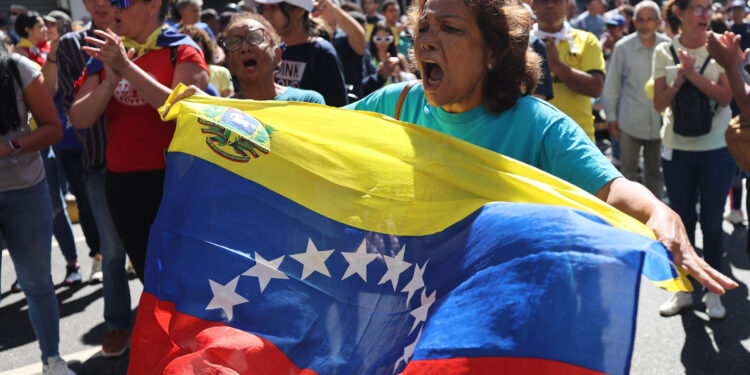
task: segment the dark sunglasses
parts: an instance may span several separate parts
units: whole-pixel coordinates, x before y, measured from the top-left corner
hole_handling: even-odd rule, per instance
[[[234,52],[238,50],[242,47],[242,43],[246,41],[249,45],[258,46],[263,42],[265,38],[265,30],[261,29],[256,29],[248,31],[244,36],[237,36],[227,37],[222,40],[222,46],[229,52]]]

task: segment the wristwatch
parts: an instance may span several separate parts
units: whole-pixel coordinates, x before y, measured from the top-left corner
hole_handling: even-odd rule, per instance
[[[17,156],[20,152],[22,150],[22,146],[18,140],[14,138],[12,138],[8,140],[8,144],[11,150],[11,152],[10,156]]]

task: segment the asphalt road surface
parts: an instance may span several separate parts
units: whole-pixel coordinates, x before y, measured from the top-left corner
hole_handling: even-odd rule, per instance
[[[747,228],[724,222],[727,252],[724,271],[740,283],[740,287],[728,293],[723,299],[728,313],[723,321],[710,321],[705,314],[699,293],[695,293],[694,309],[669,318],[660,317],[657,306],[668,297],[669,293],[657,288],[644,280],[641,287],[635,346],[631,364],[631,374],[750,374],[750,301],[747,296],[750,282],[750,257],[746,249]],[[103,304],[101,284],[85,283],[77,287],[57,286],[57,295],[61,305],[61,331],[60,352],[77,374],[126,374],[129,351],[119,358],[110,359],[98,355],[99,346],[107,330],[102,318]],[[22,293],[8,293],[15,274],[7,251],[3,251],[0,284],[0,375],[41,374],[40,352],[27,316],[27,306]],[[74,226],[82,272],[85,279],[89,277],[91,261],[88,257],[88,250],[79,226]],[[61,283],[64,277],[64,260],[57,244],[53,242],[52,259],[54,283]],[[136,278],[129,282],[134,310],[143,287]],[[698,246],[702,239],[698,233]]]

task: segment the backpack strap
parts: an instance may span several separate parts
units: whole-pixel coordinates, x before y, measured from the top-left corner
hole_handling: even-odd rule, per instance
[[[172,64],[173,67],[176,66],[177,56],[177,52],[178,46],[170,46],[170,60]]]
[[[678,66],[680,63],[680,61],[675,50],[673,45],[670,45],[670,51],[672,55],[674,61]]]
[[[699,71],[699,75],[700,73],[702,75],[705,70],[711,59],[711,58],[710,54],[705,60],[702,66]]]
[[[408,82],[402,90],[397,102],[394,117],[396,120],[400,120],[400,118],[404,102],[407,95],[410,90],[419,80],[413,80]]]

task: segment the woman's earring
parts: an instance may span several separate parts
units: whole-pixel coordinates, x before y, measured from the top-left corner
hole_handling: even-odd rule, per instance
[[[491,63],[487,65],[488,70],[492,70],[494,66],[493,67],[493,63],[492,65]]]
[[[280,69],[280,65],[279,67],[278,65],[274,67],[274,72],[275,74],[279,73]]]

